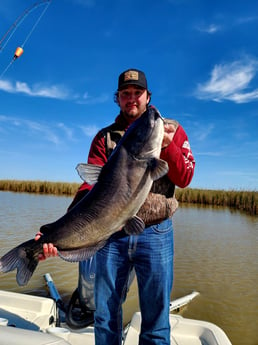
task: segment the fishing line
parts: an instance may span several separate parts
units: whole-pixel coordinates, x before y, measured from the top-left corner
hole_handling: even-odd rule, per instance
[[[33,32],[41,19],[43,16],[47,9],[50,4],[50,1],[48,4],[42,12],[41,14],[34,25],[29,33],[25,39],[22,45],[21,44],[22,49],[26,43]]]
[[[20,50],[19,55],[14,54],[13,58],[7,66],[2,72],[0,76],[0,80],[13,63],[23,52],[23,48],[32,34],[38,24],[48,8],[50,4],[51,0],[44,0],[33,4],[30,8],[26,9],[15,21],[0,40],[0,52],[2,52],[7,44],[18,28],[30,12],[31,12],[39,6],[45,4],[46,4],[45,8],[44,9],[28,34],[25,39],[22,45],[16,49],[16,52],[19,48]],[[1,47],[1,45],[5,40],[5,42]]]
[[[3,70],[0,76],[0,79],[2,79],[2,77],[7,71],[14,61],[13,58],[4,70]]]

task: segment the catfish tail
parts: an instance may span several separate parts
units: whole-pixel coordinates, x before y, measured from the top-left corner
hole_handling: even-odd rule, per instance
[[[42,249],[42,244],[37,243],[34,239],[23,243],[17,247],[11,250],[3,256],[0,260],[0,272],[5,273],[17,269],[16,280],[18,285],[22,286],[27,284],[36,268],[38,263],[38,255],[40,251],[40,245]]]

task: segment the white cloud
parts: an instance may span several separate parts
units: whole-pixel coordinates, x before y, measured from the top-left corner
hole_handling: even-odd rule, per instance
[[[2,90],[10,93],[14,93],[14,89],[12,85],[9,81],[4,80],[0,80],[0,90]]]
[[[196,156],[202,156],[215,157],[219,157],[223,156],[223,153],[220,151],[204,151],[200,152],[196,152],[195,155]]]
[[[68,91],[65,87],[56,85],[49,86],[45,86],[41,84],[36,84],[30,87],[27,83],[23,82],[17,81],[14,83],[11,82],[6,80],[0,80],[0,90],[10,93],[16,94],[19,93],[34,97],[44,97],[49,98],[62,99],[62,100],[71,98],[71,97]]]
[[[215,126],[211,123],[212,124],[206,124],[205,126],[199,125],[201,124],[196,125],[196,127],[192,129],[193,137],[194,135],[196,141],[205,141],[211,134],[212,133]]]
[[[255,91],[244,93],[236,93],[231,95],[231,100],[236,102],[237,103],[245,103],[250,102],[254,100],[258,100],[258,89],[253,90]]]
[[[210,23],[212,24],[207,24],[201,23],[196,26],[195,29],[201,33],[214,34],[220,31],[230,30],[236,26],[242,25],[247,23],[251,23],[256,21],[258,20],[258,16],[245,16],[247,17],[231,18],[221,18],[219,19],[224,21],[223,22],[223,23],[218,24]]]
[[[219,25],[213,24],[209,24],[211,25],[203,26],[198,26],[197,29],[198,31],[210,34],[213,34],[219,31],[220,29],[221,31],[221,27]]]
[[[41,122],[33,121],[25,119],[20,119],[13,117],[8,117],[4,115],[0,115],[0,124],[2,124],[2,128],[6,133],[10,130],[17,130],[19,136],[22,132],[26,133],[26,137],[29,133],[30,136],[36,136],[38,140],[44,140],[55,144],[56,145],[60,145],[65,139],[72,140],[72,130],[63,124],[46,124]],[[63,131],[60,134],[60,128]],[[63,132],[67,135],[64,137]]]
[[[95,104],[106,103],[104,102],[108,101],[109,97],[107,94],[103,94],[99,96],[95,97],[91,96],[88,92],[85,92],[82,98],[83,99],[78,99],[77,102],[79,104]]]
[[[71,140],[73,140],[73,129],[72,129],[68,127],[63,123],[58,123],[58,128],[62,129],[65,133],[67,137]]]
[[[48,141],[57,145],[61,142],[57,134],[55,134],[53,129],[46,125],[38,122],[27,120],[23,120],[23,124],[29,129],[33,132],[39,134],[39,133]]]
[[[250,16],[246,17],[241,17],[236,20],[236,24],[243,24],[253,22],[258,20],[258,16]]]
[[[93,125],[89,126],[80,126],[80,127],[84,134],[88,137],[92,137],[96,135],[99,130],[99,128],[97,126]]]
[[[236,61],[232,63],[227,64],[215,65],[211,73],[210,80],[202,84],[198,84],[196,92],[196,97],[200,99],[209,99],[214,101],[221,102],[225,100],[229,100],[238,103],[244,103],[253,101],[258,100],[258,88],[251,90],[249,89],[251,88],[250,83],[254,78],[258,70],[258,61],[253,59],[246,59],[242,61]]]
[[[106,94],[102,94],[96,97],[92,96],[87,92],[84,93],[83,96],[74,93],[64,86],[60,85],[43,85],[42,83],[38,83],[30,86],[25,82],[17,81],[13,83],[7,80],[0,80],[0,90],[10,93],[15,94],[23,94],[27,96],[34,97],[39,97],[56,99],[63,100],[72,100],[79,104],[99,104],[107,102],[109,100],[109,96]]]

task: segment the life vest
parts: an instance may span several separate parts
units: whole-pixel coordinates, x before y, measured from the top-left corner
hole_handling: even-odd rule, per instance
[[[178,207],[178,203],[175,197],[175,185],[170,180],[167,175],[153,182],[151,190],[147,198],[144,203],[141,207],[137,214],[144,222],[147,226],[149,225],[156,224],[172,216]],[[122,137],[124,135],[125,131],[118,122],[116,122],[105,128],[101,130],[105,139],[106,153],[108,158],[109,157],[119,141]],[[180,125],[176,120],[164,119],[165,123],[169,123],[173,124],[176,128]]]

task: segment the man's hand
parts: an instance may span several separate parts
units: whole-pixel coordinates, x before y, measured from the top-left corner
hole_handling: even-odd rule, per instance
[[[49,257],[53,257],[58,255],[57,252],[57,248],[51,243],[44,243],[43,246],[43,254],[39,254],[38,258],[40,262],[48,258]],[[42,235],[42,233],[40,232],[38,232],[35,237],[35,241],[39,240]]]
[[[168,146],[172,141],[177,129],[177,125],[172,123],[165,123],[164,126],[164,135],[162,143],[162,148],[164,148]]]

